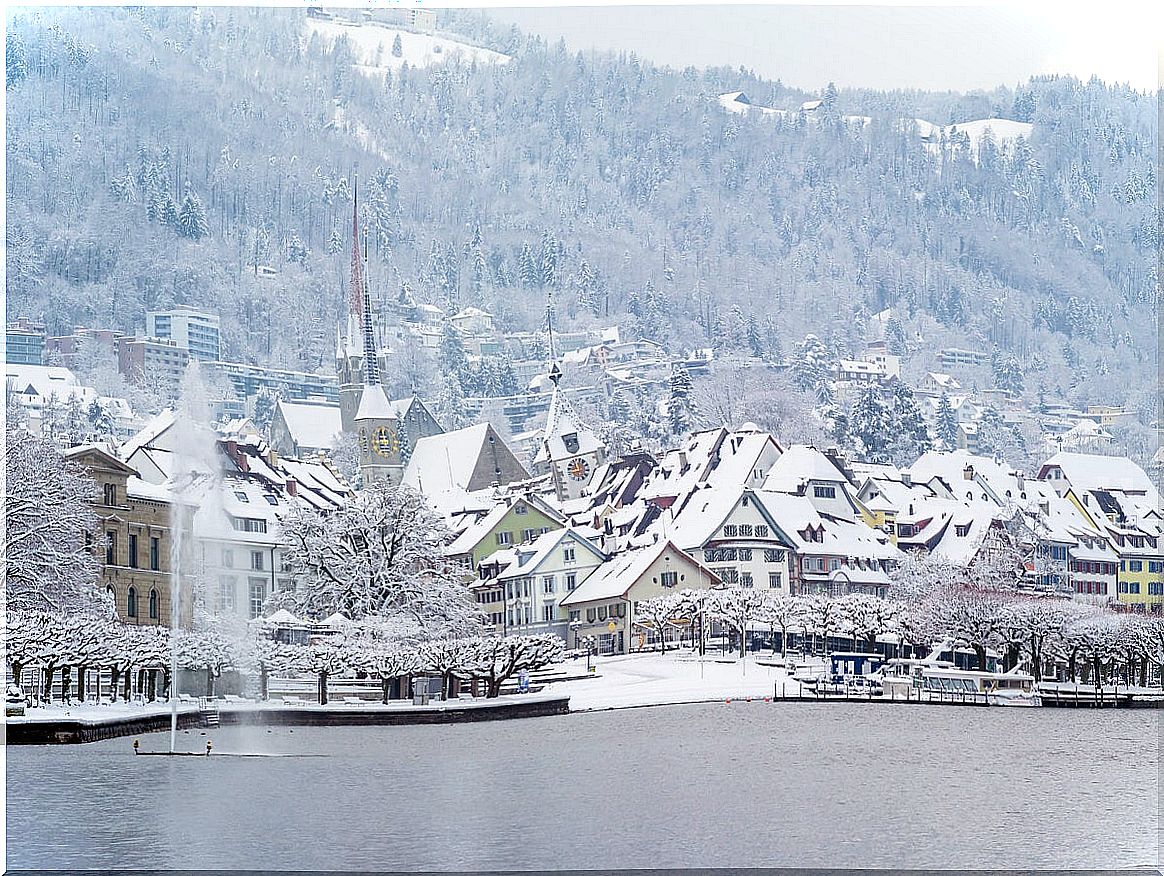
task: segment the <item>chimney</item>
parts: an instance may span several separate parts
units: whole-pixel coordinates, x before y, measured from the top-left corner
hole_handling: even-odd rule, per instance
[[[240,450],[236,441],[232,439],[228,439],[222,442],[222,447],[227,456],[233,461],[240,471],[245,472],[249,472],[249,463],[245,454]]]
[[[969,481],[974,479],[974,467],[971,465],[967,465],[963,471],[963,479]]]
[[[296,497],[297,495],[297,483],[295,479],[291,478],[286,478],[285,485],[286,492],[289,496]]]
[[[912,485],[912,476],[910,472],[906,471],[901,471],[901,482],[904,486],[911,487]]]

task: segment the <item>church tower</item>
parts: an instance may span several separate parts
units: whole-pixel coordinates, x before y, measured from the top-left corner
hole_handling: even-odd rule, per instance
[[[353,200],[353,243],[350,308],[347,337],[341,335],[337,361],[340,371],[341,393],[341,420],[343,416],[346,387],[348,405],[357,402],[351,417],[351,430],[357,434],[360,451],[360,468],[365,485],[377,481],[386,481],[393,485],[401,484],[403,474],[403,462],[401,456],[400,423],[381,383],[379,357],[372,320],[370,292],[364,274],[359,242],[358,214],[355,194]],[[358,323],[361,338],[357,355],[355,328]]]
[[[560,387],[561,369],[555,361],[550,372],[550,378],[554,385],[543,438],[534,461],[535,470],[541,473],[549,472],[559,502],[586,496],[595,471],[605,460],[605,448],[598,436],[581,421]]]

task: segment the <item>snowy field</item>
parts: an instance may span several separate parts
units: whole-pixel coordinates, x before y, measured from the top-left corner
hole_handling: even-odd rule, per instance
[[[382,76],[384,72],[397,70],[406,62],[413,67],[424,67],[447,60],[458,55],[466,62],[505,64],[511,60],[509,56],[449,38],[397,29],[374,23],[352,23],[307,19],[307,38],[315,34],[330,44],[342,36],[347,37],[359,62],[355,67],[368,76]],[[393,56],[391,49],[397,35],[401,42],[401,57]]]
[[[795,694],[797,686],[781,668],[762,664],[774,662],[769,656],[749,654],[742,662],[738,657],[708,654],[701,660],[694,655],[671,652],[664,656],[655,653],[599,658],[595,661],[598,677],[553,685],[548,688],[569,694],[571,712],[672,704],[707,702],[735,699],[773,697],[777,683],[788,686],[787,693]],[[571,673],[585,667],[585,657],[565,664]]]

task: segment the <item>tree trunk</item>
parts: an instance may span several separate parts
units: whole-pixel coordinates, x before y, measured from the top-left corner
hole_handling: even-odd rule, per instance
[[[17,687],[21,686],[24,663],[15,661],[11,663],[14,683]]]
[[[116,702],[118,695],[120,676],[120,668],[116,665],[111,667],[111,689],[110,696],[111,702]]]
[[[746,641],[746,622],[740,626],[740,648],[739,655],[741,659],[745,657]]]
[[[973,647],[976,655],[977,669],[984,672],[986,671],[986,664],[987,660],[986,653],[986,649],[984,645],[975,643]]]
[[[1139,685],[1142,687],[1147,687],[1148,666],[1148,662],[1147,658],[1143,658],[1140,663]]]
[[[387,705],[389,701],[390,690],[392,679],[385,676],[381,676],[382,694],[382,704]]]
[[[80,703],[84,703],[86,698],[86,679],[88,667],[83,665],[77,667],[77,697]]]
[[[45,667],[42,677],[42,693],[41,698],[42,702],[47,704],[52,702],[52,684],[55,673],[55,667],[52,663]]]
[[[327,690],[327,686],[328,672],[325,670],[319,672],[318,679],[318,699],[320,705],[326,705],[328,701]]]
[[[1077,660],[1078,648],[1072,648],[1069,656],[1068,671],[1070,679],[1073,683],[1077,678]]]
[[[172,688],[173,680],[171,676],[170,670],[167,668],[163,670],[163,696],[168,699],[174,696]]]
[[[71,704],[71,682],[72,680],[71,667],[66,665],[61,668],[62,688],[62,701],[66,704]]]
[[[260,668],[260,699],[265,702],[268,698],[268,668],[263,664]]]
[[[123,694],[123,698],[126,703],[130,703],[132,692],[132,669],[128,666],[122,674],[124,687]]]
[[[486,698],[495,698],[499,696],[501,684],[502,684],[504,679],[500,678],[489,678],[487,682],[487,689]]]

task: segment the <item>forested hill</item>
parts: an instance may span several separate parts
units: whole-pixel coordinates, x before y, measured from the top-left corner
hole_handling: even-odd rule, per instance
[[[915,367],[941,345],[1013,352],[1027,388],[1080,403],[1124,400],[1145,405],[1156,379],[1156,96],[1057,76],[977,95],[844,91],[829,96],[816,119],[732,114],[719,105],[718,95],[743,89],[754,103],[791,110],[826,91],[802,92],[734,69],[671,71],[626,55],[579,55],[491,24],[481,13],[441,11],[439,33],[508,57],[447,48],[427,67],[410,64],[420,36],[406,33],[397,57],[390,30],[371,58],[363,36],[330,40],[297,9],[145,9],[43,10],[10,18],[7,40],[7,315],[43,317],[54,333],[78,324],[134,329],[148,309],[189,302],[222,311],[228,357],[290,367],[330,367],[336,319],[343,307],[353,173],[359,173],[362,210],[372,230],[371,275],[377,294],[455,306],[481,303],[507,328],[529,328],[541,320],[550,291],[561,323],[616,322],[676,345],[757,348],[781,357],[812,331],[839,353],[859,352],[870,314],[894,308],[894,344],[916,348]],[[984,142],[979,149],[927,147],[902,117],[946,124],[994,116],[1034,123],[1030,142]],[[844,122],[852,114],[872,116],[867,126]]]

